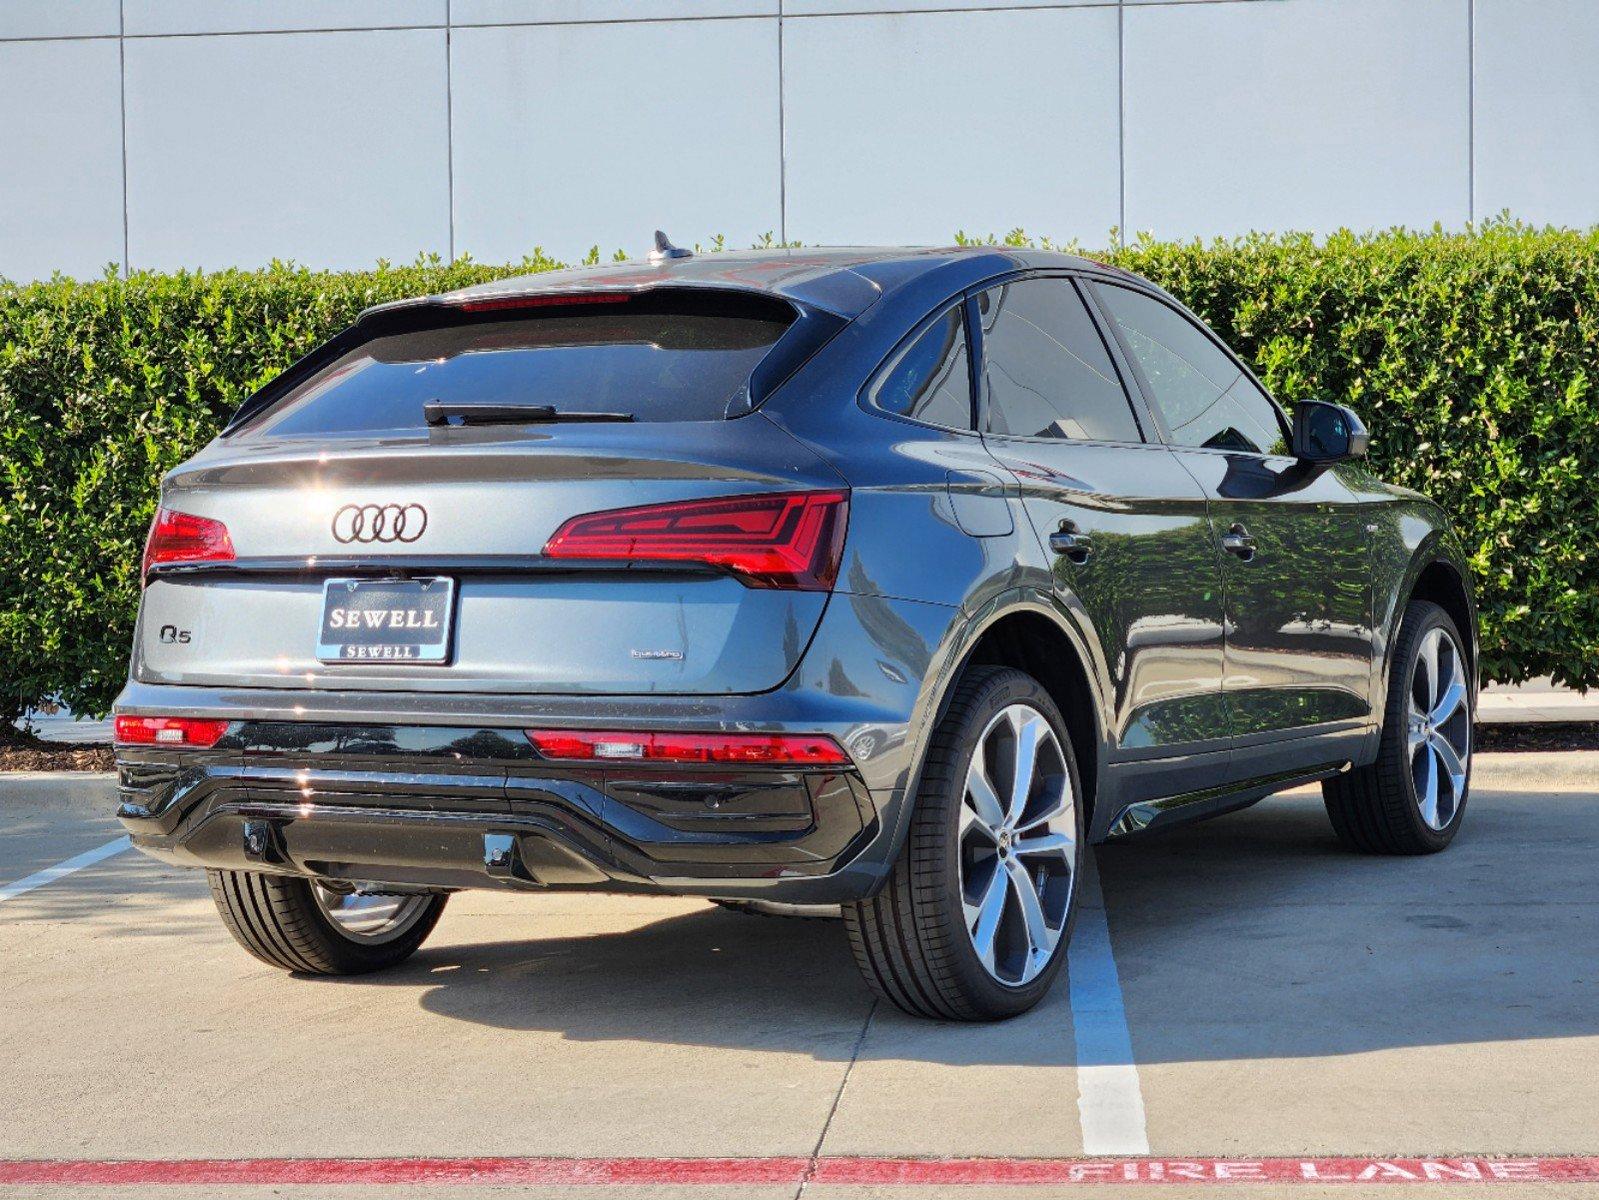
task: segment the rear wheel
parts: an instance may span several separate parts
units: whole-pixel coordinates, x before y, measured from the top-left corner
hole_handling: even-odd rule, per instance
[[[249,872],[208,870],[212,895],[230,933],[251,954],[268,964],[294,972],[322,975],[358,974],[394,966],[410,956],[433,929],[447,900],[445,895],[364,890],[358,885],[325,885],[319,881]]]
[[[1338,838],[1353,849],[1373,854],[1418,854],[1439,852],[1451,843],[1461,824],[1469,792],[1473,727],[1473,687],[1461,635],[1446,611],[1433,603],[1413,600],[1406,610],[1395,647],[1381,740],[1376,762],[1323,782],[1323,792],[1328,813]]]
[[[961,1020],[998,1020],[1027,1011],[1044,996],[1062,966],[1075,912],[1074,900],[1084,848],[1077,768],[1063,719],[1046,690],[1032,677],[1010,668],[973,668],[960,682],[930,745],[907,841],[883,891],[871,900],[843,906],[846,925],[859,966],[872,989],[912,1015]]]

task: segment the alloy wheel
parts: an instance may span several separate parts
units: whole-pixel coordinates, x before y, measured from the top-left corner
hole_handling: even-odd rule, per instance
[[[431,895],[420,893],[391,893],[361,890],[361,885],[344,888],[326,886],[319,881],[311,881],[312,893],[317,906],[339,932],[354,941],[376,944],[392,941],[409,931],[427,910]]]
[[[1012,704],[998,713],[983,731],[972,754],[966,775],[958,848],[964,923],[977,957],[990,976],[1009,987],[1030,983],[1050,963],[1067,925],[1073,893],[1077,832],[1075,798],[1063,750],[1046,717],[1026,704]]]
[[[1470,763],[1472,729],[1467,676],[1460,647],[1448,630],[1436,626],[1423,634],[1410,683],[1407,722],[1407,756],[1414,792],[1424,822],[1435,831],[1443,831],[1454,818],[1465,795]]]

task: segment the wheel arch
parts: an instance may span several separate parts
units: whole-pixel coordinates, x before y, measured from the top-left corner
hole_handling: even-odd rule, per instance
[[[1064,717],[1078,767],[1083,795],[1085,828],[1091,829],[1108,749],[1104,740],[1103,697],[1089,664],[1093,661],[1077,633],[1047,598],[1021,593],[998,600],[966,625],[958,648],[940,682],[938,697],[921,741],[910,789],[918,787],[928,742],[945,713],[958,681],[970,667],[978,665],[1010,666],[1034,677],[1049,693]]]
[[[1479,655],[1476,633],[1475,609],[1463,571],[1449,560],[1441,557],[1435,557],[1422,566],[1416,575],[1406,601],[1425,600],[1437,604],[1447,612],[1464,638],[1474,690],[1478,683]]]
[[[1475,690],[1480,659],[1476,625],[1476,610],[1468,570],[1441,534],[1435,534],[1419,544],[1411,557],[1399,585],[1395,590],[1388,628],[1384,630],[1381,684],[1385,689],[1391,674],[1393,652],[1400,624],[1407,606],[1414,600],[1425,600],[1439,605],[1448,613],[1465,641]]]
[[[1435,530],[1415,547],[1399,580],[1392,590],[1390,605],[1379,631],[1382,643],[1380,668],[1373,682],[1373,706],[1375,721],[1364,759],[1368,762],[1376,753],[1381,727],[1386,715],[1388,692],[1393,670],[1393,658],[1404,613],[1412,600],[1425,600],[1439,605],[1449,614],[1463,638],[1469,662],[1473,705],[1479,688],[1480,655],[1476,625],[1476,609],[1468,570],[1443,530]]]

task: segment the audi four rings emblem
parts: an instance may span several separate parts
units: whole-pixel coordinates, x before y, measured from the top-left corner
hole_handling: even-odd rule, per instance
[[[422,536],[428,525],[428,512],[419,504],[346,504],[335,513],[332,525],[333,536],[340,543],[414,543]]]

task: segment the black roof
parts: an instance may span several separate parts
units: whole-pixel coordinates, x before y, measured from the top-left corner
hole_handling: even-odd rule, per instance
[[[1083,258],[1052,251],[996,246],[963,246],[936,248],[876,247],[803,248],[713,252],[658,261],[631,261],[515,276],[439,295],[397,300],[366,309],[353,324],[288,368],[245,401],[222,432],[230,433],[317,369],[384,329],[428,321],[427,309],[452,308],[477,300],[591,292],[644,291],[658,287],[719,289],[763,293],[852,320],[882,297],[938,272],[943,295],[952,295],[996,276],[1021,270],[1089,268],[1132,278],[1127,272]]]
[[[934,248],[878,247],[801,248],[711,252],[657,262],[639,260],[515,276],[433,297],[382,305],[369,313],[417,303],[445,303],[546,294],[645,290],[661,286],[714,288],[764,292],[853,318],[884,294],[927,273],[948,268],[972,282],[1017,269],[1104,267],[1089,260],[1053,251],[990,246]]]

